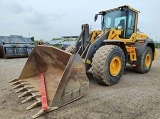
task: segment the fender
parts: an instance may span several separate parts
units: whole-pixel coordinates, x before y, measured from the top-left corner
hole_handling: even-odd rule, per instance
[[[155,48],[154,41],[151,39],[146,39],[144,43],[145,44],[143,44],[136,42],[135,42],[134,46],[136,47],[137,61],[137,65],[141,65],[140,64],[141,59],[140,61],[141,57],[141,56],[143,52],[147,46],[151,47],[153,54],[154,57]]]
[[[107,30],[105,31],[100,34],[98,35],[100,36],[97,36],[96,40],[91,44],[86,55],[85,60],[86,71],[88,71],[91,67],[92,59],[95,53],[102,45],[104,40],[106,40],[107,36],[108,37],[110,30]]]

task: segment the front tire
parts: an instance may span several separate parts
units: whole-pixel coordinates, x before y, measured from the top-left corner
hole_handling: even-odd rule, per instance
[[[124,71],[125,65],[125,58],[123,50],[119,47],[114,45],[106,45],[101,47],[100,47],[96,52],[92,60],[92,71],[93,75],[98,82],[104,85],[113,85],[117,83],[120,79]]]

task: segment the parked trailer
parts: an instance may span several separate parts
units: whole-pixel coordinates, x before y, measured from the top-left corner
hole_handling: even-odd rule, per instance
[[[34,38],[35,37],[30,38],[22,37],[24,36],[15,35],[11,35],[9,36],[0,36],[0,57],[2,58],[6,58],[21,57],[28,57],[32,51],[34,47],[34,42],[33,44]]]

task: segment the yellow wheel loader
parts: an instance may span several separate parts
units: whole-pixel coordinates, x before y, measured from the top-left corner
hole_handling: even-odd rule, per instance
[[[101,31],[99,30],[89,31],[89,25],[87,24],[82,25],[82,31],[75,44],[76,45],[67,50],[70,52],[66,52],[60,49],[54,47],[41,45],[34,48],[23,69],[19,78],[14,80],[10,81],[11,85],[14,85],[14,89],[17,89],[16,92],[24,92],[18,97],[30,96],[21,102],[24,103],[33,99],[38,100],[26,109],[30,109],[40,105],[42,106],[42,109],[32,117],[35,118],[47,112],[57,109],[62,106],[67,104],[83,96],[87,90],[89,86],[89,81],[87,77],[87,72],[92,72],[94,78],[101,84],[110,86],[116,84],[120,79],[122,75],[127,64],[132,65],[134,70],[141,73],[146,73],[150,70],[152,63],[156,56],[156,51],[155,46],[153,40],[143,33],[139,31],[137,27],[138,19],[138,11],[130,7],[125,5],[120,7],[104,11],[102,11],[95,15],[95,22],[100,14],[101,18]]]

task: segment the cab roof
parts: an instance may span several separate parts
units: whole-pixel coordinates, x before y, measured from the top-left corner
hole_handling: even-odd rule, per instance
[[[107,10],[103,11],[100,11],[99,14],[101,14],[112,11],[122,8],[127,8],[137,13],[139,13],[141,12],[127,5],[122,5],[124,6],[119,6],[119,7]]]

